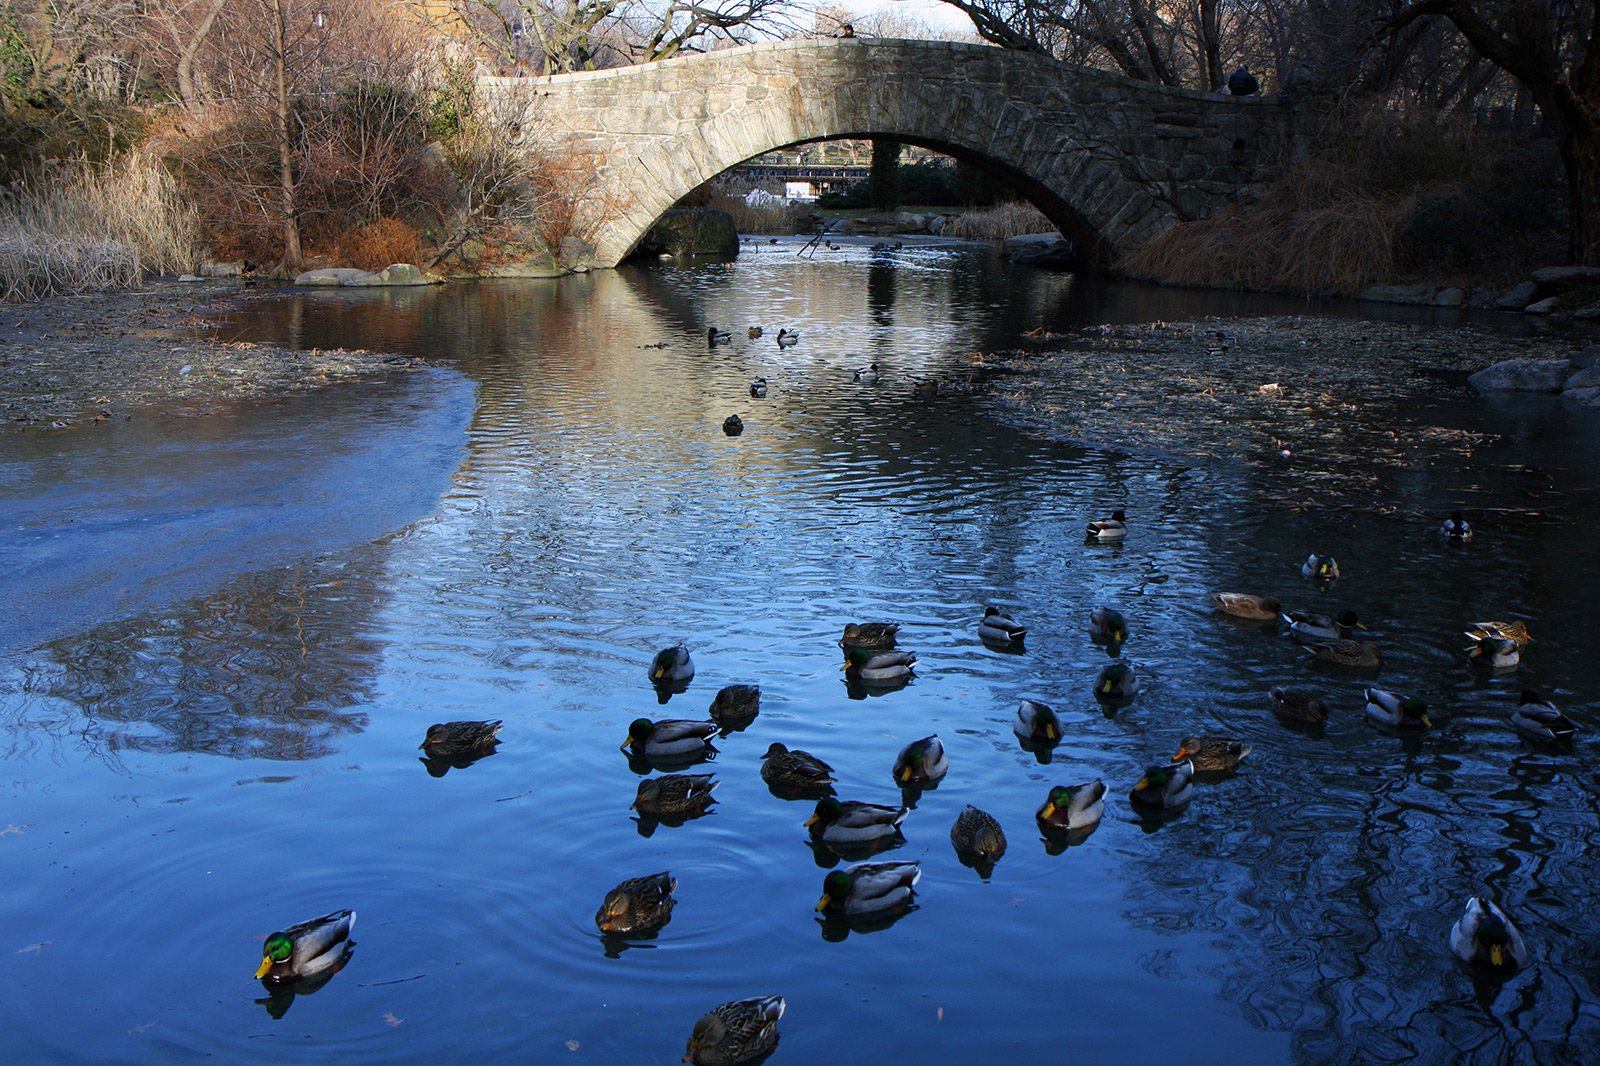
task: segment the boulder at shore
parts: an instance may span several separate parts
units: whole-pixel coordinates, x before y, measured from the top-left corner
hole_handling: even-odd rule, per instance
[[[1505,360],[1469,376],[1468,382],[1481,393],[1504,392],[1529,392],[1556,393],[1562,390],[1573,367],[1569,359],[1524,359]]]
[[[640,242],[639,251],[644,254],[697,255],[738,256],[739,240],[736,224],[729,212],[712,208],[693,209],[677,209],[666,212]]]

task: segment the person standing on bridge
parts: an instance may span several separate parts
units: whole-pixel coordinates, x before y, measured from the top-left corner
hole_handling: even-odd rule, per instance
[[[855,32],[852,23],[844,23],[837,35],[838,38],[855,38]]]

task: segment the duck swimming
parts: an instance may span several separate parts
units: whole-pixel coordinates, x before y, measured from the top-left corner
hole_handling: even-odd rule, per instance
[[[830,796],[818,800],[813,815],[804,823],[814,839],[826,844],[846,846],[868,845],[883,842],[895,836],[909,811],[906,807],[893,807],[853,801],[842,801]]]
[[[985,863],[992,864],[1002,857],[1007,847],[1005,835],[998,821],[985,811],[968,804],[953,823],[950,835],[952,843],[959,856]]]
[[[1062,723],[1054,710],[1042,702],[1024,699],[1019,704],[1012,726],[1014,732],[1021,740],[1038,744],[1054,744],[1060,741],[1063,735]]]
[[[1130,800],[1137,806],[1152,809],[1171,809],[1185,805],[1192,799],[1194,768],[1192,762],[1184,761],[1179,763],[1150,767],[1130,793]]]
[[[1300,641],[1321,641],[1353,638],[1355,629],[1365,629],[1355,612],[1347,610],[1336,616],[1315,612],[1301,611],[1287,611],[1282,613],[1281,618],[1288,626],[1290,635]]]
[[[1392,692],[1370,687],[1364,690],[1366,715],[1374,721],[1397,729],[1428,729],[1432,724],[1426,713],[1426,703],[1414,697],[1402,697]]]
[[[725,419],[722,424],[722,428],[725,434],[729,436],[737,436],[742,434],[744,426],[741,418],[736,413]]]
[[[1127,532],[1126,518],[1123,509],[1116,509],[1110,518],[1092,521],[1086,527],[1087,538],[1101,542],[1111,542],[1125,539]]]
[[[1099,779],[1071,786],[1055,786],[1050,789],[1045,803],[1036,811],[1036,821],[1046,830],[1078,830],[1090,828],[1098,824],[1103,817],[1106,786]]]
[[[497,738],[503,724],[499,720],[489,721],[459,721],[433,724],[428,728],[424,742],[418,747],[432,758],[446,759],[463,756],[491,753],[500,744]]]
[[[633,754],[648,759],[698,758],[710,751],[710,739],[716,735],[720,727],[712,720],[699,721],[670,719],[655,721],[639,717],[630,724],[627,739],[620,745],[621,749],[632,748]]]
[[[1538,739],[1566,741],[1575,737],[1576,725],[1560,711],[1552,702],[1545,700],[1535,690],[1524,690],[1520,696],[1518,706],[1511,712],[1511,722],[1518,731]]]
[[[899,862],[859,863],[844,871],[836,870],[825,875],[822,895],[815,907],[816,911],[858,918],[882,915],[908,907],[914,896],[913,888],[920,879],[921,871],[917,861]]]
[[[1509,973],[1526,964],[1529,954],[1522,936],[1505,912],[1485,896],[1469,897],[1464,913],[1451,930],[1450,943],[1453,954],[1464,962],[1490,971]]]
[[[936,734],[909,743],[899,752],[892,769],[895,782],[902,787],[936,785],[948,773],[948,760],[941,742]]]
[[[1139,681],[1132,667],[1126,662],[1113,662],[1102,669],[1096,679],[1094,688],[1095,698],[1104,702],[1116,702],[1131,699],[1138,691]]]
[[[1470,542],[1473,536],[1473,532],[1470,525],[1460,511],[1453,511],[1441,526],[1439,531],[1441,535],[1449,540],[1462,543]]]
[[[630,808],[642,814],[659,818],[685,816],[702,813],[714,800],[713,793],[717,785],[713,775],[666,774],[658,777],[641,780],[637,787],[635,800]]]
[[[1091,638],[1096,642],[1119,646],[1128,639],[1128,624],[1121,612],[1113,608],[1101,606],[1093,609],[1089,621],[1089,631]]]
[[[765,377],[758,377],[752,381],[749,387],[749,393],[752,398],[763,398],[767,395],[768,389],[768,385]]]
[[[1273,687],[1269,693],[1273,713],[1285,722],[1311,725],[1320,724],[1326,721],[1328,712],[1325,703],[1311,690],[1301,688]]]
[[[695,669],[692,659],[684,643],[680,642],[676,645],[659,651],[654,657],[648,675],[653,684],[663,685],[686,683],[694,677]]]
[[[676,901],[672,894],[677,885],[677,880],[665,872],[625,880],[608,892],[595,916],[596,925],[602,933],[617,936],[630,936],[654,932],[669,922]]]
[[[1303,577],[1325,583],[1330,583],[1338,579],[1340,575],[1338,563],[1334,557],[1326,555],[1313,554],[1309,555],[1301,570]]]
[[[895,648],[899,625],[895,623],[879,622],[848,623],[838,644],[844,649],[861,648],[876,650]]]
[[[869,366],[856,369],[853,373],[852,381],[856,383],[874,384],[879,380],[879,365],[872,362]]]
[[[785,348],[794,346],[799,343],[800,336],[798,331],[791,331],[785,328],[780,330],[777,336],[777,343],[780,348]]]
[[[845,664],[841,669],[845,670],[847,679],[865,685],[892,685],[901,683],[911,678],[917,658],[914,653],[896,650],[875,652],[861,647],[852,647],[847,650]]]
[[[768,995],[721,1004],[697,1020],[681,1061],[699,1066],[737,1066],[759,1060],[776,1048],[778,1042],[777,1023],[784,1013],[786,1005],[782,995]]]
[[[1274,597],[1240,593],[1212,592],[1211,596],[1219,609],[1231,616],[1257,621],[1276,621],[1281,611],[1280,601]]]
[[[1027,631],[1025,627],[1019,624],[1009,615],[1002,612],[994,606],[987,606],[978,626],[978,636],[987,644],[1002,646],[1018,646],[1022,644]]]
[[[1244,758],[1253,750],[1252,746],[1234,738],[1209,736],[1187,737],[1180,742],[1180,748],[1171,761],[1176,762],[1186,759],[1190,760],[1197,772],[1225,773],[1236,770]]]
[[[345,909],[270,934],[264,943],[260,965],[253,976],[257,979],[279,984],[315,976],[337,968],[345,961],[354,945],[347,940],[356,917],[354,910]]]
[[[832,793],[833,768],[810,753],[798,749],[790,750],[783,743],[773,742],[762,758],[761,777],[770,787],[798,795]]]
[[[713,348],[730,343],[732,335],[730,331],[720,331],[714,327],[708,327],[707,334],[708,347]]]

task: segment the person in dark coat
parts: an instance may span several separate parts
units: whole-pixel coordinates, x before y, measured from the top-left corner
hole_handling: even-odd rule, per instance
[[[1259,92],[1260,86],[1257,78],[1242,66],[1231,74],[1227,81],[1227,88],[1232,95],[1241,96],[1253,95]]]

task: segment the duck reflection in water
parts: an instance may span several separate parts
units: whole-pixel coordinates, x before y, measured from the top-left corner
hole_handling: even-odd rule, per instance
[[[353,954],[355,943],[350,942],[341,959],[330,969],[313,977],[301,980],[292,984],[276,984],[266,980],[260,982],[267,994],[264,998],[255,999],[255,1003],[262,1006],[274,1020],[282,1019],[299,996],[308,996],[316,993],[329,983],[333,976],[345,967]]]

